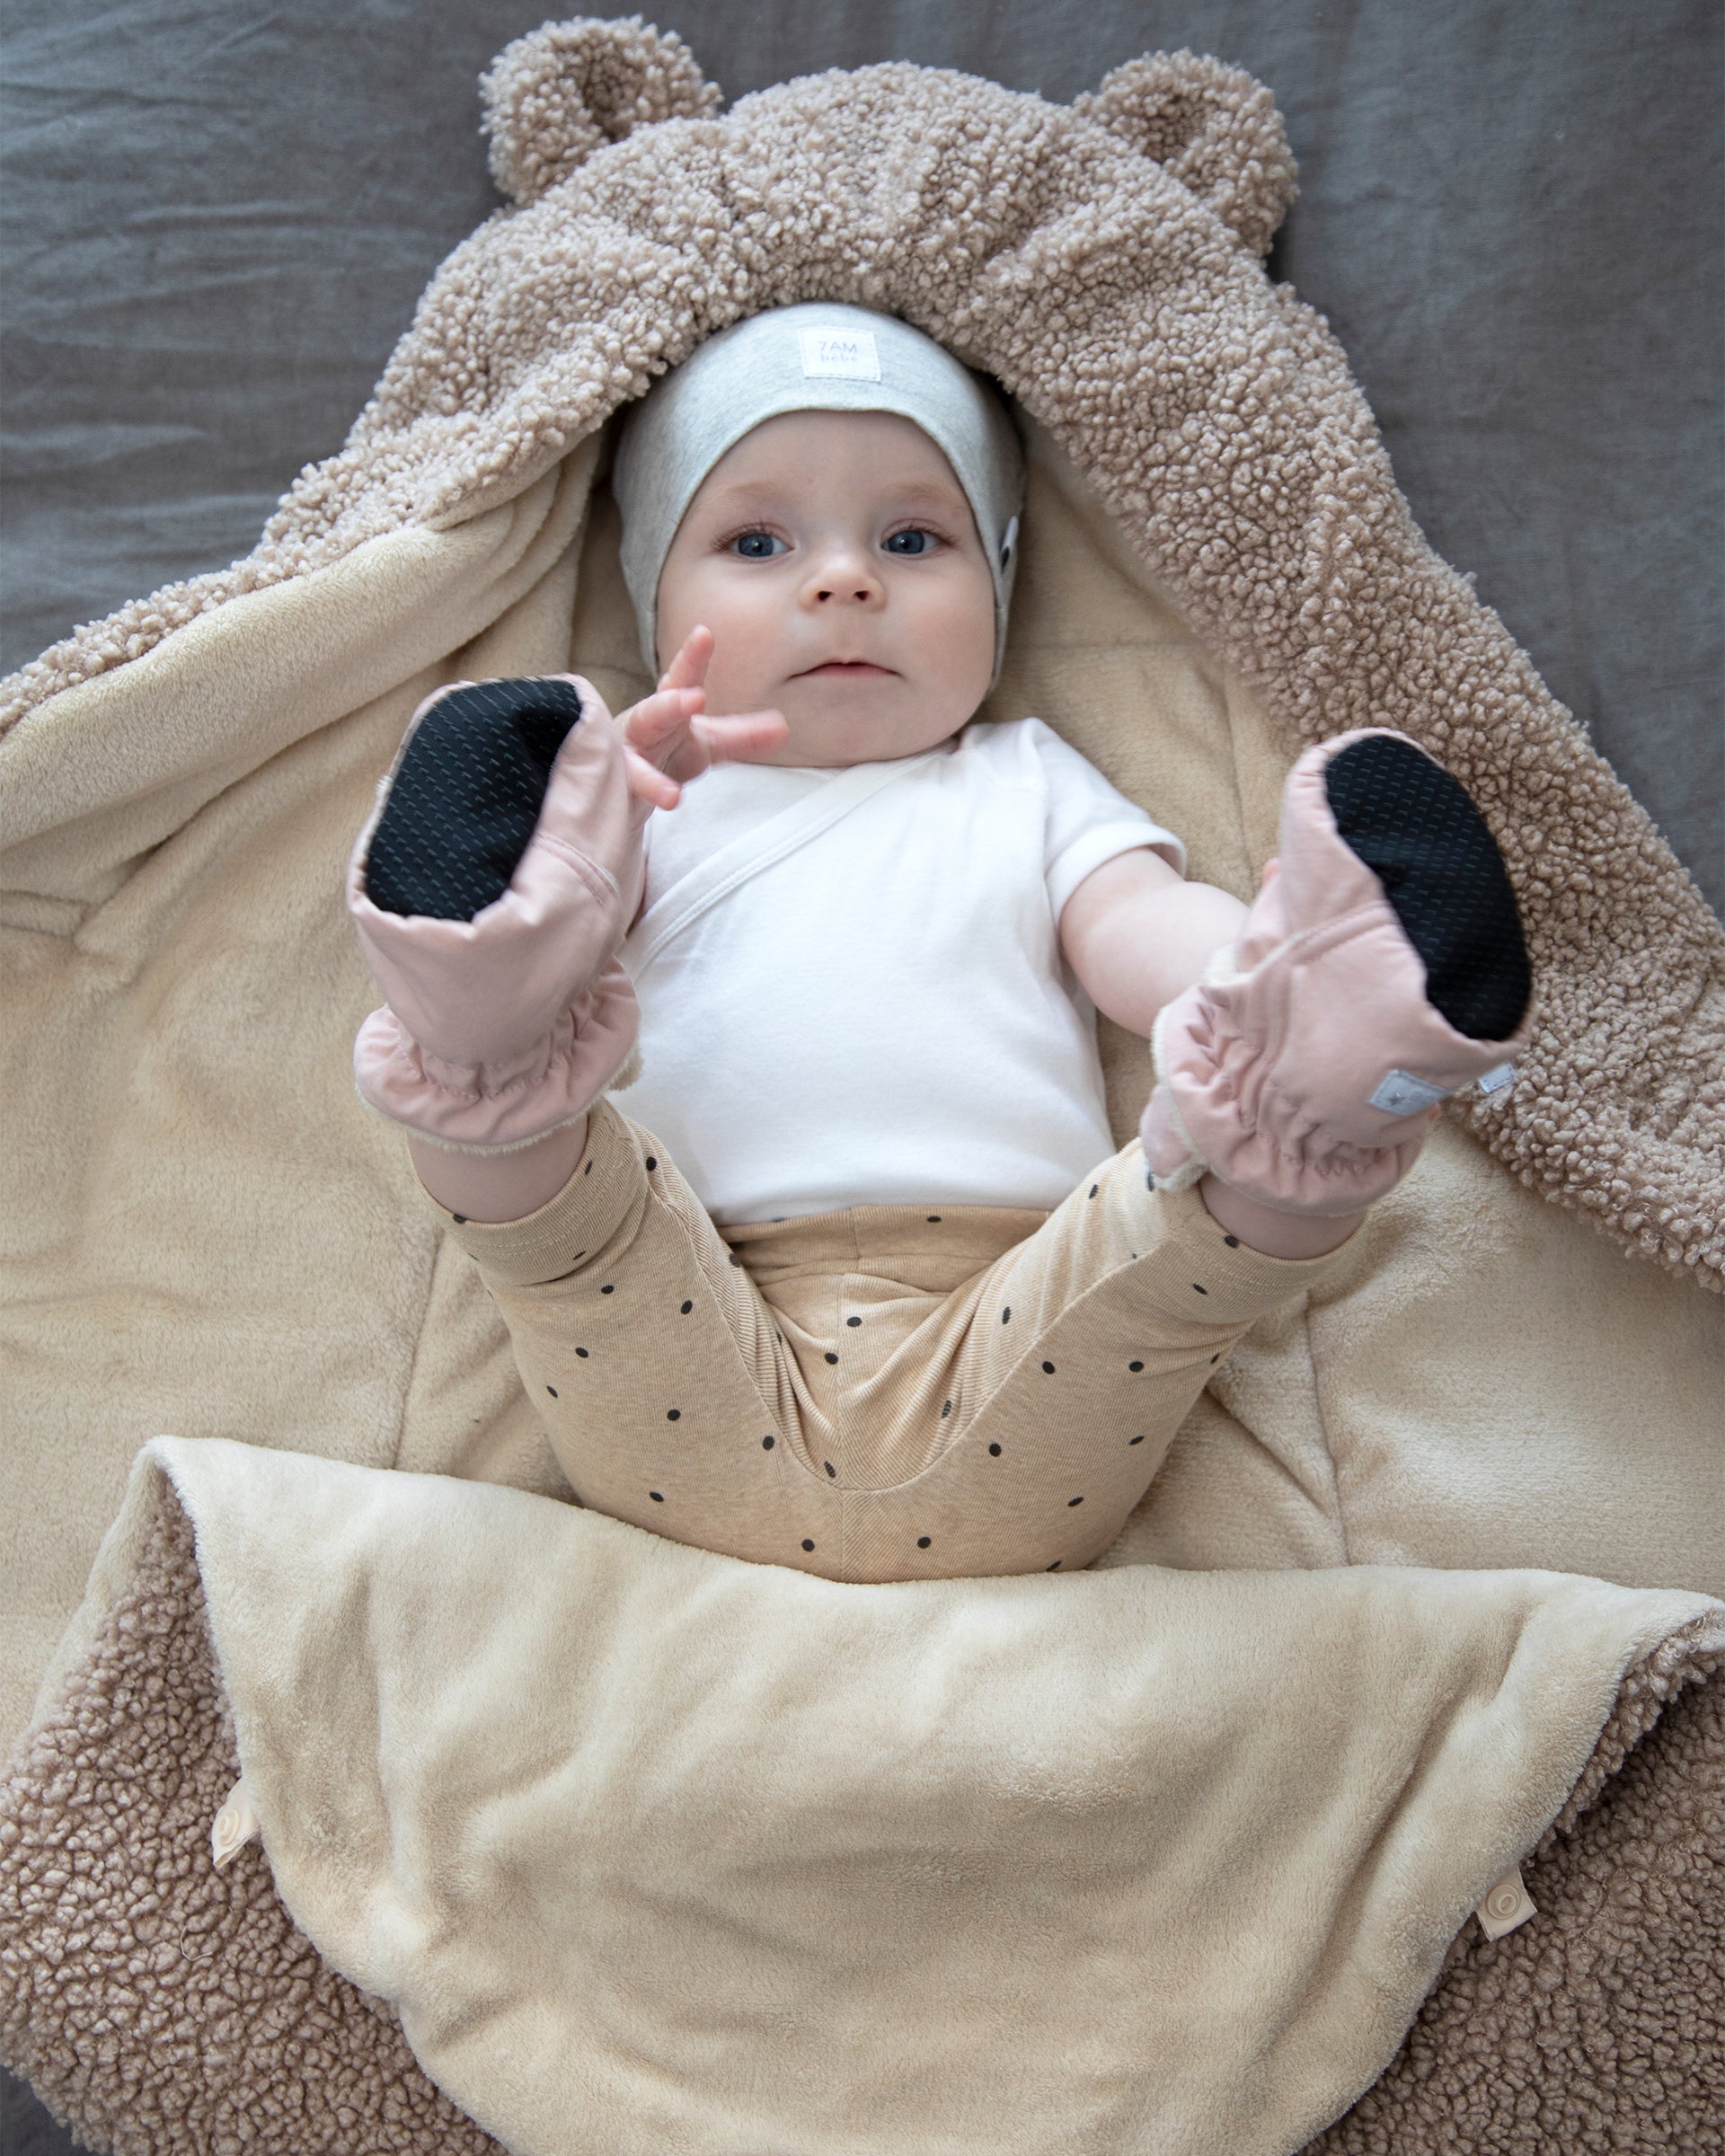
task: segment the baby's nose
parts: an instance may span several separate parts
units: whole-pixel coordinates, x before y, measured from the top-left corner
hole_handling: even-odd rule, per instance
[[[874,603],[882,596],[883,587],[866,552],[848,546],[830,547],[812,564],[805,590],[809,601],[818,605]]]

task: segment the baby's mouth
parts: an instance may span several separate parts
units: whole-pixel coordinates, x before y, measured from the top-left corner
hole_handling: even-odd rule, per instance
[[[823,677],[844,678],[885,677],[893,671],[871,661],[858,659],[832,659],[803,670],[798,678]]]

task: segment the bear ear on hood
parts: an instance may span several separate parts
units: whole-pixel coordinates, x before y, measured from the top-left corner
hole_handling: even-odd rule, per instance
[[[637,127],[675,118],[698,119],[716,111],[721,93],[704,78],[685,41],[635,17],[610,20],[582,18],[549,24],[507,45],[481,80],[483,133],[490,137],[489,163],[499,189],[520,205],[528,205],[575,171],[592,150],[625,137]]]
[[[1159,163],[1209,207],[1254,254],[1264,257],[1296,192],[1296,166],[1271,93],[1247,73],[1182,49],[1147,55],[1114,69],[1095,91],[1075,99],[1073,109]]]

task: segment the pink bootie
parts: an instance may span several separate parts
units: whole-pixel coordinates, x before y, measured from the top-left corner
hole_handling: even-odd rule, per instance
[[[1216,955],[1206,977],[1161,1012],[1154,1037],[1157,1083],[1141,1126],[1146,1161],[1158,1183],[1185,1188],[1207,1171],[1271,1208],[1336,1217],[1365,1208],[1411,1167],[1441,1100],[1473,1083],[1488,1091],[1509,1081],[1531,1026],[1530,976],[1513,896],[1497,846],[1464,788],[1405,736],[1372,729],[1343,735],[1304,753],[1289,774],[1282,802],[1279,864],[1250,912],[1238,943]]]
[[[579,1118],[623,1068],[634,1046],[639,1015],[632,985],[615,956],[641,899],[642,808],[628,794],[623,743],[600,697],[579,676],[446,687],[420,705],[349,865],[346,897],[366,959],[386,1001],[361,1027],[353,1055],[358,1090],[373,1109],[418,1135],[459,1151],[520,1148]]]

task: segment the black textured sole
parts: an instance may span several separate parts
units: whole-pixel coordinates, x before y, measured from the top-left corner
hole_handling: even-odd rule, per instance
[[[1458,781],[1421,751],[1401,740],[1375,736],[1350,745],[1325,765],[1326,795],[1339,831],[1349,846],[1378,877],[1405,932],[1426,967],[1428,999],[1456,1031],[1474,1040],[1499,1041],[1512,1036],[1526,1011],[1532,989],[1531,972],[1516,900],[1499,851],[1473,801]]]
[[[582,711],[579,693],[571,684],[553,680],[509,679],[464,687],[429,711],[407,747],[368,850],[365,870],[366,893],[380,912],[468,921],[504,893],[534,831],[556,754]]]

